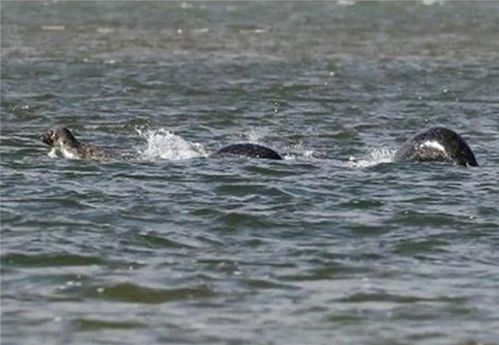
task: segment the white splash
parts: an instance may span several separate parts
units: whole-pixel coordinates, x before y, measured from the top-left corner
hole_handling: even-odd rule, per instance
[[[350,0],[337,0],[337,4],[341,6],[350,6],[355,5],[356,1]]]
[[[384,149],[376,149],[371,152],[367,157],[361,159],[357,159],[353,157],[350,157],[347,165],[352,168],[364,168],[373,166],[384,163],[389,163],[393,162],[394,157],[396,150],[392,149],[382,148]]]
[[[54,149],[56,148],[51,148],[51,149],[48,154],[49,157],[52,158],[57,158],[59,157],[58,150]]]
[[[70,151],[63,147],[63,148],[60,149],[56,148],[51,148],[50,152],[48,154],[49,157],[52,158],[58,158],[77,159],[81,159],[75,153]]]
[[[443,5],[444,4],[444,0],[421,0],[422,4],[427,6],[431,6],[435,4]]]
[[[311,160],[315,159],[315,155],[314,157],[315,152],[312,150],[308,150],[304,149],[302,144],[298,144],[291,147],[289,147],[282,149],[286,152],[282,156],[284,160],[291,160],[302,159]]]
[[[75,152],[71,152],[71,151],[63,147],[61,150],[63,157],[70,159],[80,159],[80,158]]]
[[[250,130],[244,135],[246,136],[248,141],[254,143],[259,143],[261,139],[267,136],[269,131],[268,129],[264,128],[254,128]]]
[[[146,145],[145,149],[139,151],[140,157],[146,160],[162,159],[171,160],[181,160],[208,156],[202,144],[196,143],[192,143],[173,133],[165,129],[161,128],[159,129],[148,130],[136,129],[137,133],[146,140]]]

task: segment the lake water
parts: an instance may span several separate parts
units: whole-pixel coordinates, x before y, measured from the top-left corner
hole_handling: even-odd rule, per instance
[[[499,344],[499,2],[431,2],[376,3],[372,2],[111,2],[1,1],[1,344],[419,344]],[[392,163],[393,151],[409,136],[437,124],[459,132],[473,149],[480,165],[479,169],[434,163]],[[121,151],[114,161],[105,162],[52,159],[39,136],[55,124],[66,124],[81,140]],[[235,141],[266,144],[286,156],[284,161],[209,158],[210,152]]]

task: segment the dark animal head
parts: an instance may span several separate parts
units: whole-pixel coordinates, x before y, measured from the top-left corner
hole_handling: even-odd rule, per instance
[[[43,142],[51,147],[61,147],[65,146],[74,147],[79,146],[80,144],[73,135],[68,129],[62,126],[58,126],[51,129],[40,137]]]
[[[443,127],[436,127],[431,129],[427,132],[427,136],[429,139],[434,138],[444,146],[449,157],[457,164],[465,166],[478,166],[478,164],[472,150],[471,149],[466,142],[460,135],[453,131]]]
[[[434,161],[453,162],[460,165],[467,166],[479,166],[472,151],[463,138],[462,138],[455,132],[449,129],[442,127],[435,127],[427,130],[414,136],[405,142],[397,151],[395,155],[395,160],[402,160],[404,159],[418,161]]]

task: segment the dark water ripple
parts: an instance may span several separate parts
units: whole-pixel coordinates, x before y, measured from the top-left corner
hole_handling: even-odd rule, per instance
[[[75,343],[110,344],[168,343],[175,344],[498,344],[499,334],[499,253],[499,135],[499,45],[499,6],[493,2],[308,3],[174,2],[1,2],[1,126],[0,130],[1,246],[1,344]],[[469,169],[441,164],[389,163],[382,159],[415,131],[440,124],[462,133],[475,152],[481,168]],[[115,149],[118,158],[110,162],[76,161],[50,158],[38,137],[55,123],[66,123],[80,139]],[[236,141],[252,141],[268,145],[287,156],[284,161],[208,158],[209,152]]]

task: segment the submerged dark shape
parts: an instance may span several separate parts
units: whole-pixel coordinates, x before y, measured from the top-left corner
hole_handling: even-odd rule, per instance
[[[51,154],[73,159],[87,159],[106,160],[111,158],[111,154],[108,152],[96,146],[80,143],[66,127],[61,126],[57,126],[52,128],[46,133],[41,136],[41,140],[52,148]]]
[[[238,144],[233,144],[223,147],[213,154],[214,157],[237,156],[253,158],[273,159],[278,160],[282,160],[282,157],[274,150],[264,146],[256,144],[250,143],[236,143]]]
[[[479,166],[472,151],[463,138],[453,131],[443,127],[434,127],[415,135],[406,141],[395,153],[395,161],[403,160],[424,161],[432,161],[451,162],[459,165],[468,166]]]

